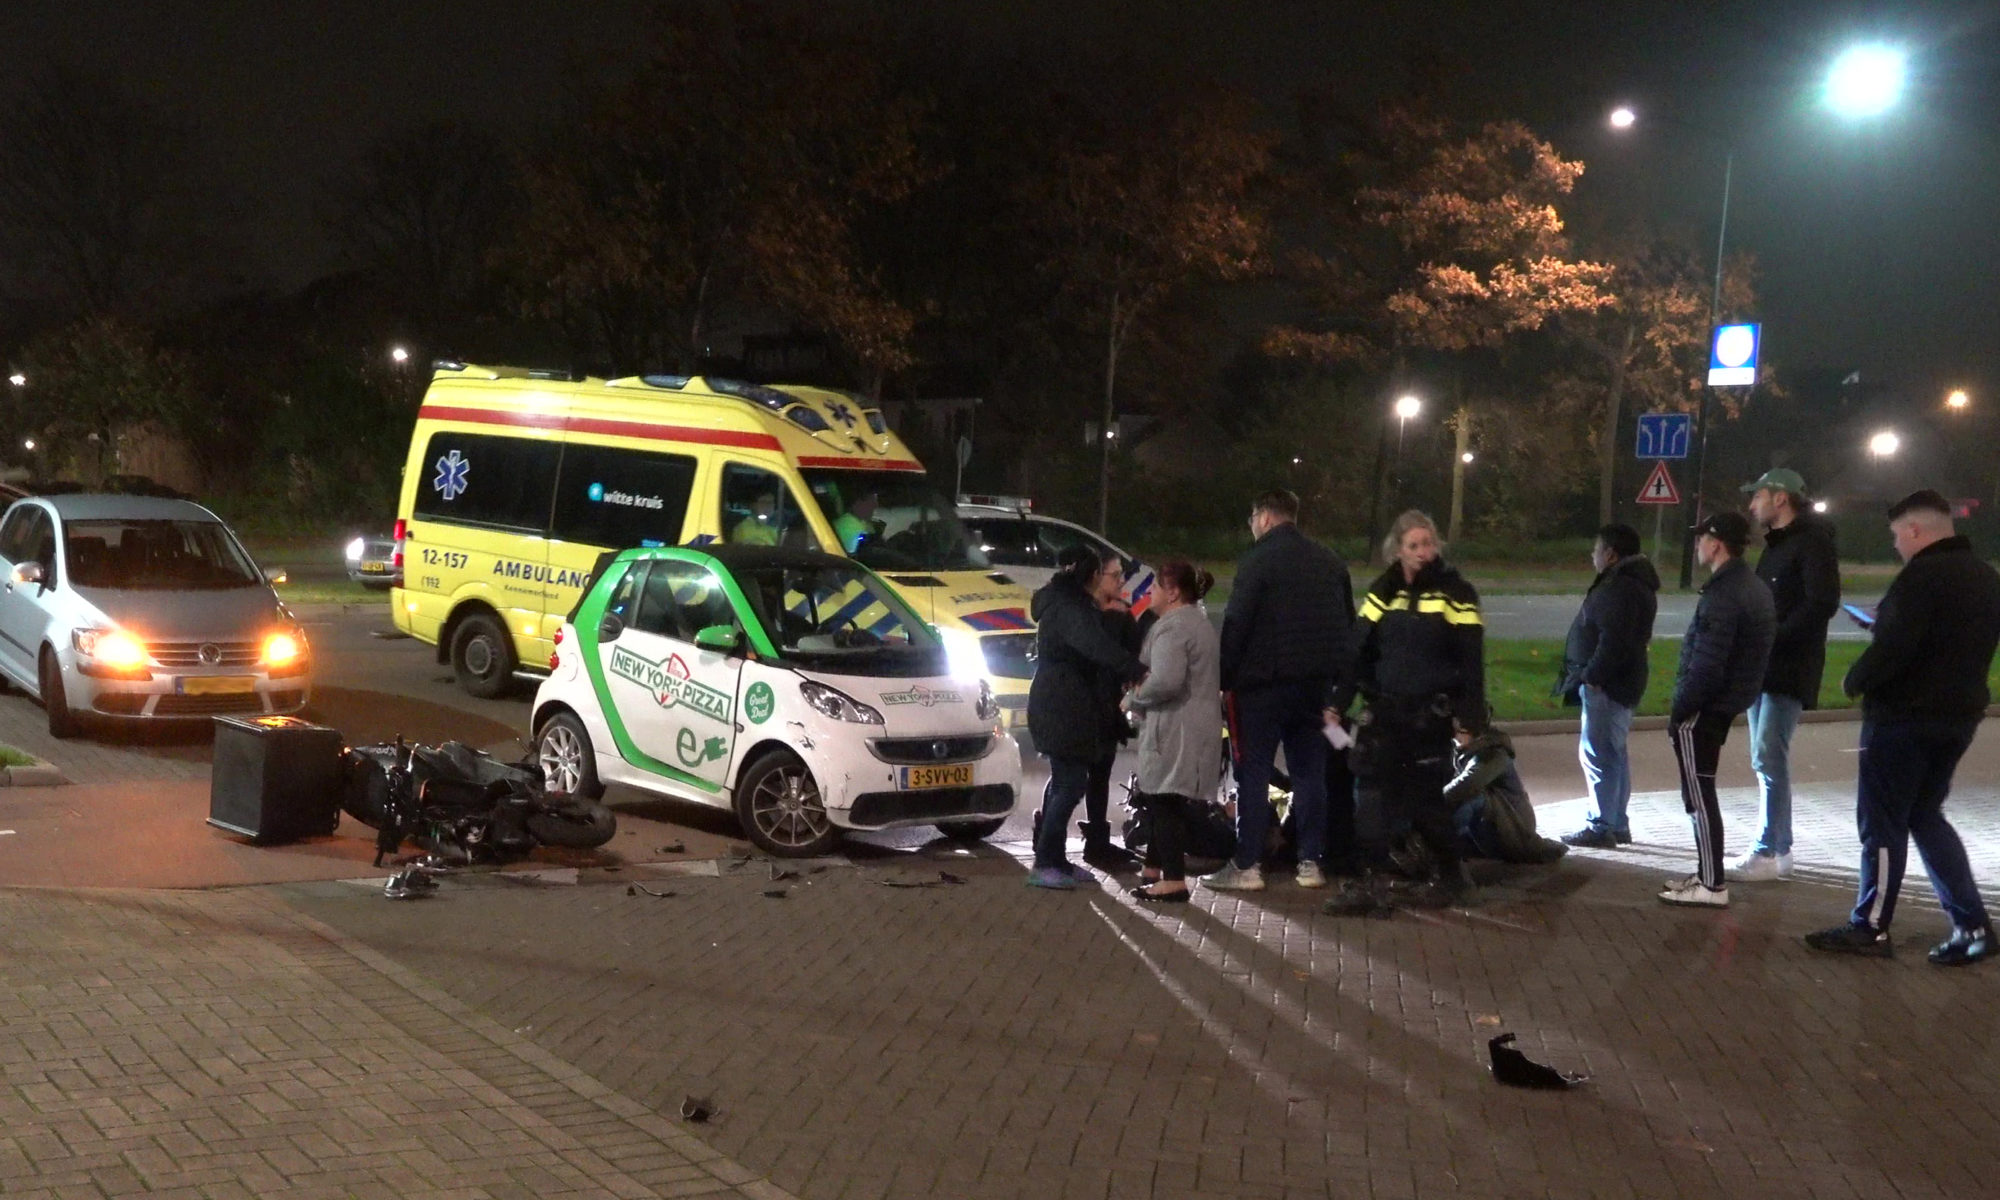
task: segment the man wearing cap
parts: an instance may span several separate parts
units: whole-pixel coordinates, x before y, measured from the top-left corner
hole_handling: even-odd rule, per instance
[[[1901,500],[1887,512],[1896,551],[1905,563],[1873,616],[1871,642],[1844,679],[1844,691],[1862,699],[1857,811],[1862,852],[1858,901],[1848,923],[1805,936],[1808,948],[1886,958],[1891,952],[1889,929],[1906,863],[1908,843],[1914,840],[1938,899],[1954,925],[1951,935],[1928,953],[1931,963],[1951,967],[1981,961],[1998,951],[1961,839],[1941,812],[1956,765],[1969,746],[1989,700],[1987,677],[2000,633],[2000,576],[1976,554],[1967,538],[1955,535],[1949,503],[1936,491],[1922,490]]]
[[[1684,806],[1692,816],[1698,859],[1697,873],[1660,891],[1659,899],[1668,904],[1719,907],[1729,904],[1722,862],[1723,832],[1715,781],[1720,751],[1735,716],[1747,710],[1759,694],[1777,627],[1770,590],[1741,558],[1750,534],[1747,518],[1735,512],[1716,512],[1694,528],[1696,560],[1711,570],[1683,641],[1671,706],[1669,729],[1679,767]]]
[[[1728,863],[1728,876],[1741,882],[1787,878],[1792,866],[1792,803],[1788,748],[1803,710],[1815,708],[1824,670],[1828,624],[1840,605],[1840,585],[1835,533],[1831,523],[1809,510],[1804,479],[1795,471],[1777,467],[1744,487],[1751,517],[1765,529],[1765,544],[1755,571],[1772,593],[1777,623],[1776,635],[1760,693],[1748,710],[1751,765],[1760,783],[1762,823],[1758,837],[1746,854]]]

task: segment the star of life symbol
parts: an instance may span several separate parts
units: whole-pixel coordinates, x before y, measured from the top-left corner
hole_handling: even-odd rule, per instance
[[[455,448],[436,462],[436,474],[432,483],[433,490],[441,494],[444,500],[451,501],[467,490],[470,467],[470,462]]]
[[[829,407],[829,412],[832,417],[851,429],[856,423],[857,418],[852,410],[844,403],[835,402]]]

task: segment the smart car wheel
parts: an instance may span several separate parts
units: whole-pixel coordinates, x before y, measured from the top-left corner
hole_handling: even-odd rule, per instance
[[[965,821],[938,825],[937,828],[942,835],[950,839],[967,842],[984,840],[999,832],[1005,826],[1005,818],[994,818],[985,820]]]
[[[457,681],[466,692],[481,699],[501,697],[511,685],[516,659],[511,638],[502,624],[493,616],[482,613],[467,617],[459,625],[452,642],[452,660]]]
[[[828,851],[839,838],[839,830],[832,823],[822,803],[820,792],[809,768],[797,756],[785,751],[773,751],[749,766],[735,791],[738,817],[751,841],[764,851],[782,857],[811,857]]]
[[[42,652],[39,665],[39,688],[47,716],[47,726],[50,736],[60,739],[75,737],[80,731],[80,721],[68,705],[59,664],[53,651],[45,647]]]
[[[587,732],[580,720],[571,713],[559,712],[544,723],[537,740],[537,756],[548,790],[592,800],[602,797],[604,788],[596,772],[594,750]]]

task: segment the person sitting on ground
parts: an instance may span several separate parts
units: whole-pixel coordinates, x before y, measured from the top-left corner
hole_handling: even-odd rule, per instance
[[[1561,858],[1568,848],[1564,843],[1538,835],[1533,806],[1518,772],[1512,740],[1481,714],[1454,719],[1454,776],[1444,789],[1444,798],[1452,813],[1461,855],[1515,863],[1549,863]]]

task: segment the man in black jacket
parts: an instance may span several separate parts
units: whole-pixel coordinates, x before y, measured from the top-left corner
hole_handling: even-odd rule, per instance
[[[1579,758],[1595,806],[1584,827],[1561,838],[1568,845],[1609,849],[1632,841],[1627,811],[1632,790],[1627,738],[1634,713],[1648,680],[1648,644],[1652,636],[1660,580],[1651,563],[1642,555],[1638,533],[1628,525],[1613,523],[1600,528],[1591,559],[1598,572],[1568,633],[1559,690],[1565,703],[1582,706]]]
[[[1255,543],[1239,560],[1221,631],[1221,680],[1227,699],[1237,790],[1238,844],[1234,862],[1205,879],[1208,886],[1228,890],[1262,890],[1264,882],[1259,864],[1272,817],[1268,791],[1278,745],[1283,744],[1297,819],[1298,853],[1297,882],[1304,887],[1324,887],[1327,822],[1325,712],[1337,687],[1347,683],[1351,674],[1353,608],[1351,582],[1343,559],[1308,538],[1297,528],[1298,498],[1291,492],[1276,488],[1257,497],[1249,522]]]
[[[1792,838],[1789,745],[1803,711],[1816,707],[1825,661],[1827,626],[1840,604],[1840,578],[1833,525],[1809,511],[1803,478],[1796,472],[1779,467],[1744,486],[1751,516],[1765,528],[1765,545],[1755,571],[1772,592],[1777,622],[1776,637],[1760,695],[1748,710],[1751,765],[1760,782],[1763,826],[1755,842],[1743,856],[1728,863],[1727,877],[1740,881],[1776,880],[1790,875]]]
[[[1715,784],[1719,755],[1734,717],[1748,709],[1759,694],[1777,625],[1770,591],[1741,558],[1750,533],[1747,519],[1735,512],[1719,512],[1709,517],[1695,528],[1697,560],[1711,569],[1682,645],[1670,714],[1670,731],[1679,768],[1684,805],[1693,818],[1699,872],[1659,892],[1659,899],[1669,904],[1720,907],[1729,904],[1722,863],[1723,830]]]
[[[1873,640],[1843,680],[1845,693],[1862,699],[1857,813],[1862,852],[1858,901],[1848,924],[1806,935],[1805,943],[1816,950],[1886,957],[1891,953],[1889,928],[1906,863],[1908,842],[1914,839],[1937,897],[1954,925],[1951,935],[1928,953],[1933,964],[1955,967],[1988,958],[1998,949],[1961,840],[1941,811],[1958,761],[1972,741],[1989,699],[1987,677],[2000,633],[2000,577],[1953,528],[1949,503],[1936,491],[1920,490],[1888,511],[1896,550],[1906,565],[1889,587],[1872,621]]]

